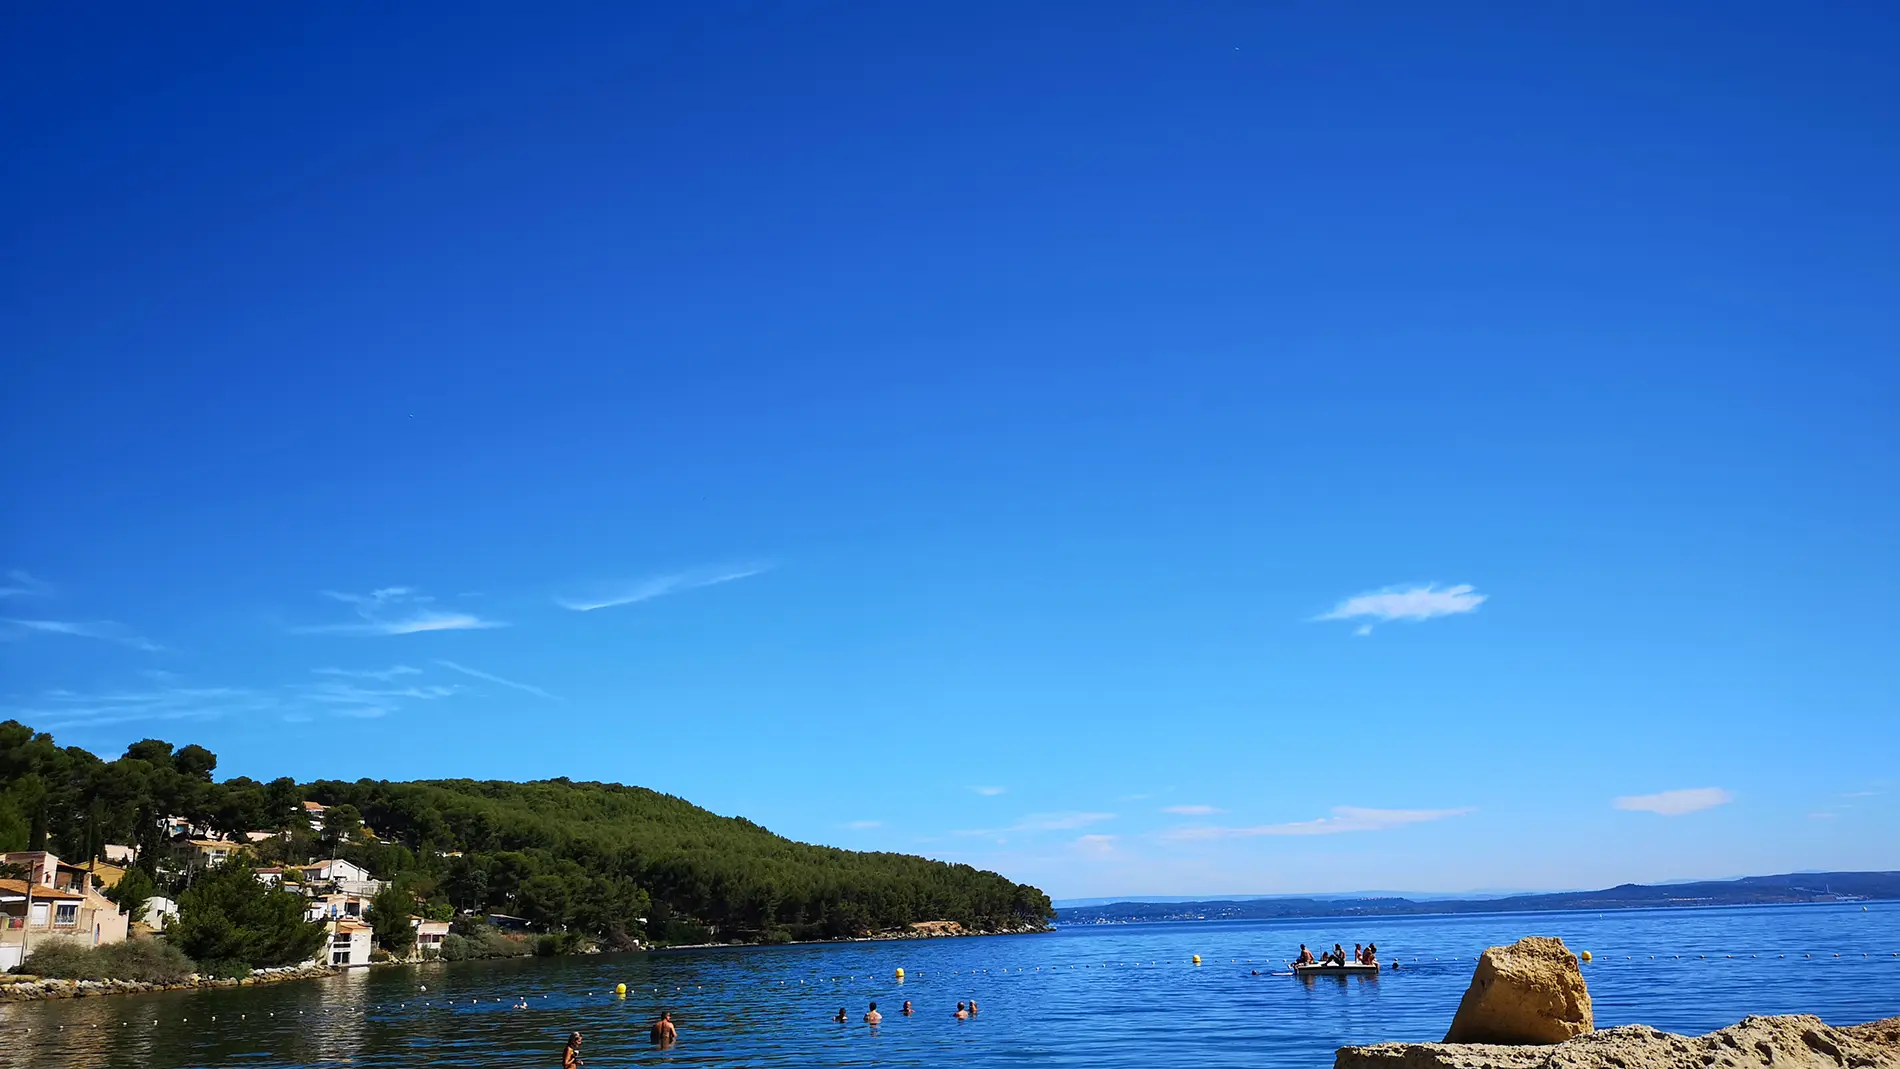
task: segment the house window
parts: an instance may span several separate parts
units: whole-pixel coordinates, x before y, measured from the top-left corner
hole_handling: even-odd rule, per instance
[[[55,926],[76,926],[78,903],[63,902],[57,904],[55,909],[54,922]]]

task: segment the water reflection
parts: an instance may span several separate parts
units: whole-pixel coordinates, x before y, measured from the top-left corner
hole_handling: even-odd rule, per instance
[[[899,1066],[956,1064],[1181,1067],[1331,1064],[1331,1051],[1342,1043],[1441,1037],[1481,948],[1532,933],[1557,935],[1597,956],[1587,972],[1600,1025],[1640,1020],[1677,1031],[1704,1032],[1754,1012],[1815,1012],[1842,1024],[1900,1011],[1900,908],[1868,911],[1802,908],[1586,916],[1571,914],[1089,928],[1031,937],[606,956],[376,969],[320,980],[222,990],[0,1005],[0,1067],[379,1066],[553,1064],[569,1030],[585,1031],[591,1063],[605,1065]],[[1401,971],[1382,975],[1302,978],[1272,974],[1299,943],[1372,935],[1386,953],[1403,959]],[[661,1052],[647,1045],[646,1025],[670,1010],[681,1032],[678,1047]],[[957,1022],[951,1008],[974,997],[983,1007],[976,1020]],[[858,1020],[873,999],[885,1014],[876,1030]],[[916,1004],[913,1018],[894,1012],[907,998]],[[830,1021],[842,1004],[849,1022]]]

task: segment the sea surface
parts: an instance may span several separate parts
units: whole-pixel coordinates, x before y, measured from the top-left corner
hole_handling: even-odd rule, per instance
[[[1599,1027],[1638,1021],[1685,1034],[1713,1030],[1753,1013],[1813,1013],[1836,1025],[1900,1015],[1900,904],[1844,905],[1086,926],[1039,935],[669,952],[377,968],[326,979],[244,988],[0,1006],[0,1066],[64,1067],[327,1066],[555,1066],[568,1031],[582,1030],[588,1066],[981,1066],[1100,1067],[1329,1066],[1340,1044],[1441,1039],[1482,949],[1527,935],[1555,935],[1595,958],[1585,969]],[[1301,941],[1316,947],[1372,940],[1401,969],[1375,977],[1300,979],[1280,974]],[[682,1038],[670,1051],[649,1048],[645,1026],[662,1009],[672,1010]],[[975,998],[981,1012],[966,1023],[953,1019],[956,1002]],[[877,1029],[857,1022],[872,999],[886,1016]],[[830,1020],[842,1006],[853,1023]]]

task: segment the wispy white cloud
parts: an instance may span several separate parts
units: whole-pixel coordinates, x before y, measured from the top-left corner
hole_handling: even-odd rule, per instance
[[[1270,836],[1304,836],[1379,831],[1463,815],[1475,811],[1472,807],[1448,809],[1382,809],[1342,806],[1331,809],[1331,816],[1304,821],[1246,827],[1186,826],[1168,830],[1159,836],[1165,841],[1181,841]]]
[[[300,694],[312,701],[330,704],[383,704],[393,700],[406,699],[427,701],[450,697],[464,692],[464,688],[451,685],[434,685],[374,688],[343,682],[327,682],[304,685]]]
[[[1077,851],[1085,856],[1095,858],[1103,858],[1115,856],[1117,836],[1104,834],[1084,834],[1076,839],[1072,845]]]
[[[958,830],[950,833],[959,836],[986,836],[1002,834],[1073,830],[1116,818],[1116,814],[1103,812],[1065,811],[1061,812],[1028,814],[1014,824],[1003,828]]]
[[[60,688],[43,692],[29,704],[0,707],[0,715],[29,723],[41,730],[87,729],[125,723],[215,719],[235,715],[258,715],[276,713],[282,704],[276,695],[248,688],[165,686],[146,690],[106,689],[87,693]]]
[[[1619,810],[1649,812],[1667,816],[1680,816],[1716,807],[1731,802],[1734,796],[1730,791],[1716,787],[1705,787],[1669,790],[1647,795],[1623,796],[1615,798],[1612,805]]]
[[[849,823],[846,827],[856,830],[866,830],[879,828],[883,825],[881,821],[873,820],[857,820]]]
[[[55,634],[109,641],[147,652],[161,652],[164,647],[133,632],[122,624],[110,621],[69,621],[34,619],[5,619],[0,624],[17,629],[19,633]]]
[[[10,570],[5,573],[6,583],[0,586],[0,598],[40,596],[51,596],[54,591],[52,585],[36,578],[23,570]]]
[[[1843,792],[1839,796],[1843,798],[1862,798],[1881,796],[1884,792],[1877,790],[1863,790],[1861,791]]]
[[[1463,584],[1441,589],[1434,584],[1401,588],[1393,588],[1361,594],[1345,599],[1330,611],[1316,618],[1323,621],[1367,620],[1354,631],[1357,636],[1370,635],[1374,623],[1398,621],[1421,621],[1443,616],[1474,612],[1489,596],[1475,592],[1473,585]]]
[[[759,575],[771,569],[763,563],[715,567],[648,577],[637,581],[600,586],[582,595],[556,597],[556,603],[570,610],[584,612],[638,603],[688,590],[717,585]]]
[[[1164,807],[1160,812],[1178,815],[1189,816],[1202,816],[1218,814],[1228,811],[1209,805],[1190,804]]]
[[[385,717],[390,713],[387,708],[376,706],[354,706],[337,710],[337,715],[350,718],[361,719],[372,719]]]
[[[560,700],[556,696],[539,687],[506,679],[489,673],[471,668],[450,660],[438,659],[433,663],[472,677],[549,699]]]
[[[997,786],[972,786],[968,789],[979,795],[990,797],[1002,795],[1007,791],[1007,787]]]
[[[376,670],[351,670],[325,667],[312,669],[313,673],[324,675],[348,678],[377,680],[387,682],[403,676],[421,674],[421,670],[405,665],[399,664],[386,669]]]
[[[364,595],[325,590],[322,595],[351,606],[360,618],[357,622],[305,626],[292,629],[297,633],[384,636],[443,631],[485,629],[507,626],[464,611],[445,611],[429,607],[433,599],[411,587],[393,586],[378,589]]]

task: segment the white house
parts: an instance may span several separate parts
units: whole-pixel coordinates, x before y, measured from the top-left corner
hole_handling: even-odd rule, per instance
[[[368,913],[370,899],[366,896],[345,892],[312,895],[306,910],[306,918],[310,920],[328,920],[361,918]]]
[[[102,846],[102,858],[113,865],[128,866],[135,862],[137,854],[137,849],[133,846],[107,843]]]
[[[178,916],[178,908],[176,902],[168,898],[156,896],[146,900],[144,904],[144,923],[157,931],[163,931],[166,926]]]
[[[434,958],[439,956],[444,937],[449,934],[450,922],[426,920],[419,918],[411,918],[416,928],[416,952],[419,957]]]
[[[327,923],[328,938],[318,951],[315,960],[335,966],[361,966],[369,964],[372,930],[368,924],[349,918],[341,918]]]
[[[323,831],[325,806],[311,801],[302,801],[301,809],[308,822],[312,832],[320,835]]]
[[[225,840],[201,838],[187,838],[173,841],[169,847],[171,855],[193,871],[220,866],[236,855],[240,848],[239,844]]]
[[[373,878],[369,871],[356,864],[340,859],[318,861],[302,867],[306,884],[325,884],[334,883],[342,890],[356,894],[371,895],[382,888],[382,882]]]

